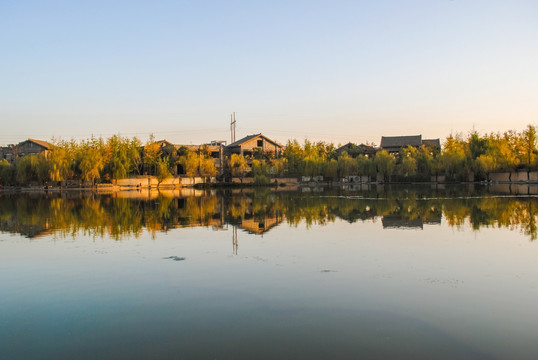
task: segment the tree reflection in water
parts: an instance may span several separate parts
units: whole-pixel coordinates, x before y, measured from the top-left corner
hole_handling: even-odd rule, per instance
[[[107,236],[117,240],[129,237],[137,237],[146,229],[153,235],[176,228],[201,226],[221,229],[231,225],[234,232],[234,252],[237,251],[237,228],[255,234],[262,234],[284,222],[296,227],[303,221],[308,228],[314,224],[323,225],[342,219],[349,222],[381,220],[384,228],[407,228],[420,229],[425,224],[440,224],[443,218],[449,226],[460,227],[468,224],[475,230],[485,227],[507,228],[524,232],[533,241],[537,236],[536,212],[538,197],[495,194],[488,187],[469,188],[455,187],[443,189],[426,187],[380,187],[370,186],[366,190],[352,191],[341,189],[332,189],[321,192],[295,190],[291,191],[265,188],[218,191],[197,191],[185,196],[181,192],[159,193],[120,193],[104,195],[71,193],[3,194],[0,198],[0,231],[16,233],[32,238],[50,234],[75,237],[80,234],[101,237]]]

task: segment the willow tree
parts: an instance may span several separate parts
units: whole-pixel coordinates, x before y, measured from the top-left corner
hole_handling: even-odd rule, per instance
[[[489,182],[489,177],[490,173],[499,169],[497,160],[492,156],[490,155],[484,154],[479,156],[476,160],[476,165],[477,167],[480,171],[485,173],[486,177],[486,178]]]
[[[48,159],[49,165],[49,172],[51,181],[60,182],[60,184],[66,180],[68,176],[72,171],[74,160],[74,154],[72,153],[72,149],[69,143],[65,141],[59,141],[52,145]]]
[[[179,162],[183,167],[186,176],[192,178],[194,184],[194,178],[199,175],[199,157],[194,152],[186,150],[184,154],[179,157]]]
[[[416,164],[417,168],[416,169],[417,173],[423,176],[438,175],[438,160],[437,162],[438,153],[430,148],[423,145],[417,150],[416,157]]]
[[[326,161],[324,165],[324,177],[328,179],[329,181],[333,181],[337,179],[338,175],[338,161],[334,159],[329,159],[331,160]]]
[[[506,132],[502,135],[498,134],[493,134],[489,135],[490,147],[487,154],[495,158],[498,164],[498,170],[505,171],[511,171],[515,169],[519,164],[520,160],[517,154],[516,147],[514,144],[514,134],[510,132]]]
[[[127,138],[123,138],[119,136],[115,135],[107,140],[106,147],[106,162],[105,169],[109,172],[113,179],[119,179],[124,178],[133,171],[136,163],[136,157],[139,156],[137,149],[132,148],[136,143]]]
[[[270,169],[268,164],[263,160],[258,160],[256,159],[252,161],[252,172],[254,179],[254,183],[258,185],[268,184],[269,182]]]
[[[338,164],[338,175],[341,179],[342,178],[353,175],[357,175],[358,173],[358,165],[356,161],[356,160],[349,156],[347,152],[344,151],[338,158],[337,162]]]
[[[521,135],[522,144],[524,157],[524,161],[521,161],[526,164],[529,168],[535,164],[537,148],[536,147],[537,136],[535,127],[531,125],[528,125]]]
[[[172,175],[169,169],[168,163],[168,159],[166,158],[160,158],[157,160],[156,167],[156,174],[158,182],[158,186],[166,179],[171,177]]]
[[[401,162],[399,165],[399,171],[402,176],[408,177],[411,175],[415,175],[417,170],[417,161],[418,151],[415,147],[411,146],[407,146],[401,150]]]
[[[303,163],[304,155],[303,150],[297,140],[288,140],[287,144],[284,146],[282,156],[287,160],[288,164],[288,173],[294,175],[300,175],[302,172]]]
[[[374,162],[376,166],[377,172],[381,174],[384,180],[391,176],[394,170],[396,162],[395,158],[391,155],[385,150],[382,150],[377,153],[375,157]]]
[[[356,157],[357,166],[358,172],[358,174],[362,176],[369,176],[367,177],[375,176],[375,172],[376,172],[374,161],[366,156],[361,154]]]
[[[446,138],[443,150],[440,157],[441,166],[444,171],[446,176],[454,180],[458,179],[463,180],[468,174],[471,166],[469,153],[470,154],[468,143],[458,135],[455,136],[451,135]]]
[[[281,177],[288,173],[288,160],[285,158],[280,157],[282,158],[273,159],[271,162],[272,166],[272,173],[277,177]]]
[[[229,160],[229,166],[231,173],[233,177],[239,177],[242,184],[243,180],[244,175],[245,176],[249,169],[249,167],[246,160],[244,156],[239,154],[232,154]]]
[[[79,145],[77,153],[78,161],[78,165],[82,180],[91,182],[92,186],[96,183],[94,182],[101,177],[101,173],[105,165],[105,145],[101,137],[99,139],[92,137],[90,140],[84,141]]]
[[[33,156],[24,156],[18,158],[16,164],[16,179],[19,184],[25,184],[32,181],[36,180],[33,161],[34,163],[35,157]]]
[[[199,172],[201,177],[203,177],[205,182],[208,182],[208,179],[217,175],[217,169],[214,162],[213,158],[212,158],[208,156],[203,156],[200,160]]]
[[[14,166],[9,163],[6,159],[2,159],[0,162],[0,184],[5,185],[12,184],[14,180],[15,171]]]
[[[151,135],[150,138],[144,147],[143,152],[144,153],[143,158],[144,165],[146,166],[147,172],[148,174],[152,174],[152,172],[156,172],[158,162],[161,157],[162,153],[162,149],[158,143],[154,141],[153,135]]]

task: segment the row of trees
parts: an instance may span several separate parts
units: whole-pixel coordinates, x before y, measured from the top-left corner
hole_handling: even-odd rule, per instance
[[[538,153],[536,143],[536,128],[530,125],[522,132],[511,131],[481,135],[476,130],[466,135],[451,135],[446,138],[442,150],[426,146],[417,148],[409,146],[394,154],[381,150],[374,154],[358,147],[351,152],[341,151],[332,143],[305,141],[302,145],[296,140],[289,140],[283,149],[282,156],[276,159],[270,154],[259,151],[247,158],[238,154],[231,155],[224,164],[223,173],[227,176],[239,177],[252,176],[256,183],[266,183],[270,177],[295,176],[322,176],[329,181],[351,176],[380,176],[394,180],[428,180],[430,176],[445,175],[450,180],[467,180],[472,173],[479,179],[487,179],[491,172],[538,168]],[[215,163],[208,150],[203,148],[196,152],[155,141],[152,137],[143,147],[139,139],[114,136],[107,139],[93,138],[79,142],[74,141],[55,141],[48,155],[19,157],[14,165],[4,161],[0,162],[0,184],[7,184],[36,182],[43,183],[48,181],[61,182],[72,179],[94,183],[107,182],[132,175],[154,175],[161,181],[179,172],[189,177],[201,177],[208,178],[218,175]]]
[[[521,170],[533,170],[538,168],[538,156],[536,130],[534,126],[528,125],[524,131],[518,132],[512,130],[501,133],[480,134],[474,131],[465,136],[461,134],[448,136],[444,142],[442,151],[425,145],[418,148],[410,146],[401,149],[399,153],[389,153],[383,150],[379,151],[374,155],[359,151],[353,153],[341,152],[333,145],[321,142],[313,143],[307,141],[301,146],[296,140],[288,141],[283,151],[283,162],[274,168],[288,174],[298,176],[323,176],[330,180],[352,175],[373,177],[378,176],[400,180],[408,179],[419,180],[426,180],[433,176],[445,176],[451,181],[466,181],[472,173],[476,179],[487,179],[492,172]]]
[[[11,164],[5,160],[0,161],[0,184],[17,184],[57,182],[61,183],[68,180],[72,180],[94,184],[98,182],[110,182],[114,180],[134,175],[154,175],[161,181],[173,175],[177,170],[178,165],[182,166],[187,176],[196,176],[211,177],[216,175],[217,171],[213,160],[206,151],[194,152],[183,147],[178,149],[172,146],[163,147],[151,137],[144,147],[139,139],[113,136],[105,140],[101,138],[93,138],[79,142],[73,141],[54,141],[50,151],[45,155],[44,153],[34,156],[26,156],[17,158],[16,162]]]

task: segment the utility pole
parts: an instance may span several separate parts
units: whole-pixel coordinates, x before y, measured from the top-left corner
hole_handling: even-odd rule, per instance
[[[232,115],[231,113],[230,131],[231,129],[231,143],[234,143],[236,138],[235,134],[236,122],[236,118],[235,113],[234,111]]]

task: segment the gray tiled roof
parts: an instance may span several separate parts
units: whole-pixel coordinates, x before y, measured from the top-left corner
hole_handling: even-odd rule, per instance
[[[422,141],[422,145],[431,146],[435,146],[440,148],[440,139],[423,139]]]
[[[414,135],[412,136],[382,136],[380,146],[382,148],[392,148],[409,146],[409,145],[418,147],[422,145],[422,135]]]

